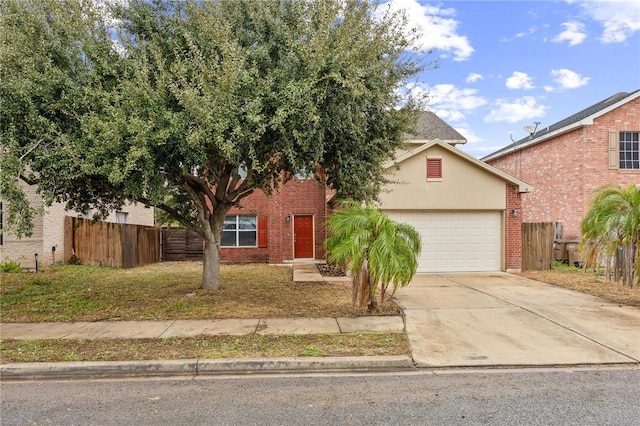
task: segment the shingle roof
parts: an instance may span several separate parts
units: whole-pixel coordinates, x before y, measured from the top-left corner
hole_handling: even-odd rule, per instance
[[[588,107],[578,112],[547,127],[542,128],[534,133],[533,135],[527,136],[503,148],[488,155],[483,158],[495,157],[504,152],[512,151],[515,147],[522,146],[533,139],[537,139],[541,138],[545,135],[551,133],[578,122],[599,112],[614,104],[623,100],[639,92],[640,90],[637,90],[633,92],[619,92],[610,97]]]
[[[404,138],[409,141],[416,140],[433,140],[437,139],[445,141],[455,141],[458,143],[466,143],[466,138],[441,119],[431,112],[427,111],[423,112],[418,120],[415,134],[407,135]]]

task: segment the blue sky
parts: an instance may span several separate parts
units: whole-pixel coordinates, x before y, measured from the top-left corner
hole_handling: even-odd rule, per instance
[[[432,54],[425,56],[425,63],[436,60],[438,67],[429,67],[419,75],[412,88],[417,93],[429,92],[429,108],[469,140],[461,149],[477,157],[482,157],[511,143],[511,137],[517,140],[529,135],[523,128],[539,121],[541,129],[618,92],[629,92],[640,89],[640,1],[564,1],[461,1],[391,0],[391,7],[407,10],[411,25],[421,31],[420,47],[425,51],[432,48]]]

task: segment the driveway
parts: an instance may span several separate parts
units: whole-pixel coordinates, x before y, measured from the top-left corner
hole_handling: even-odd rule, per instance
[[[398,290],[394,299],[404,308],[407,332],[416,364],[423,367],[501,366],[544,366],[590,364],[634,364],[640,362],[640,309],[621,305],[588,295],[505,273],[460,273],[456,274],[417,274],[409,286]]]

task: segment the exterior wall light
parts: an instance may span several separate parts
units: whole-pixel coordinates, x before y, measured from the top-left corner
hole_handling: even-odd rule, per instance
[[[517,209],[513,209],[512,208],[511,213],[513,217],[517,217],[518,213]]]

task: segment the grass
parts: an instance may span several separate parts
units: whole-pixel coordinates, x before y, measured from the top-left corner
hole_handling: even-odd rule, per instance
[[[2,341],[2,363],[27,362],[95,361],[195,359],[277,357],[307,356],[312,357],[336,356],[385,355],[406,355],[411,353],[406,335],[399,333],[355,333],[335,335],[271,335],[225,336],[155,339],[64,340],[34,340]]]
[[[365,313],[351,306],[351,288],[321,282],[301,283],[292,281],[292,268],[259,264],[247,265],[222,265],[221,276],[222,287],[216,291],[198,290],[203,266],[196,262],[173,262],[155,264],[127,270],[77,265],[63,265],[49,268],[40,273],[2,274],[0,289],[0,321],[5,322],[56,322],[126,320],[165,320],[291,317],[352,317]],[[379,314],[398,314],[399,308],[390,301]]]
[[[640,307],[640,288],[633,288],[611,281],[606,280],[604,276],[598,274],[592,270],[584,271],[579,268],[556,263],[553,270],[537,271],[526,271],[519,274],[522,276],[542,282],[581,292],[606,299],[610,301],[624,305]]]
[[[367,313],[351,306],[351,291],[349,287],[324,283],[298,283],[292,281],[292,268],[264,265],[223,265],[221,273],[222,287],[216,291],[199,291],[202,263],[175,262],[150,265],[128,270],[76,265],[62,265],[46,269],[40,273],[0,274],[0,321],[5,322],[48,322],[205,319],[291,317],[351,317]],[[407,337],[403,333],[379,334],[356,333],[351,334],[289,336],[216,336],[158,339],[39,340],[0,340],[0,363],[118,360],[273,357],[301,356],[401,355],[410,353]],[[399,307],[390,301],[379,315],[399,314]]]

